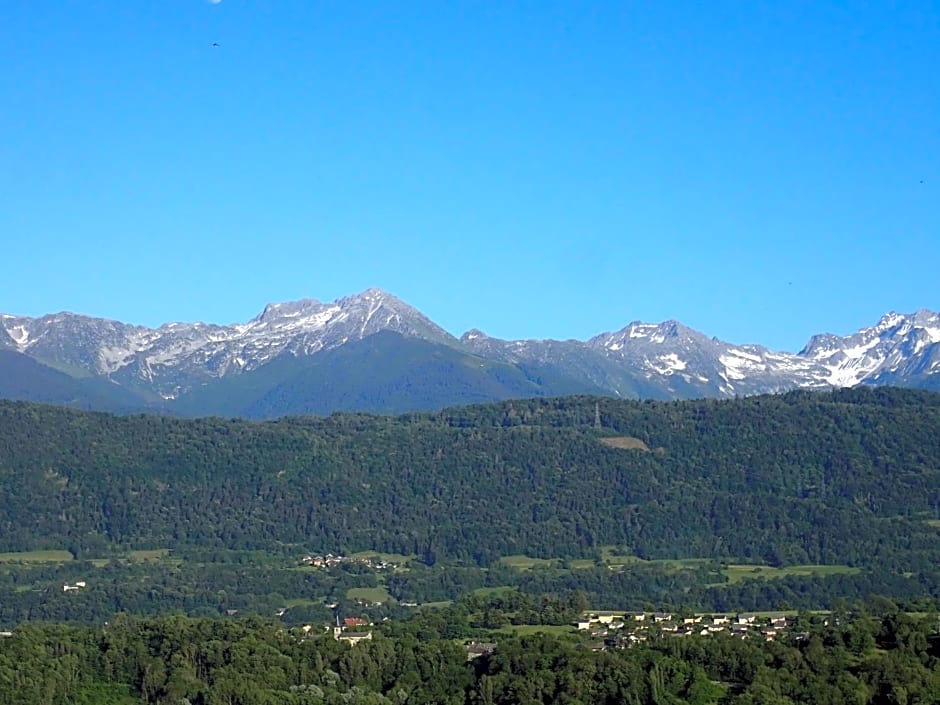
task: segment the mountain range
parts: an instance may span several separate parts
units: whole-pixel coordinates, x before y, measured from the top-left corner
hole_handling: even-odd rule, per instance
[[[799,353],[777,352],[759,345],[737,345],[709,337],[672,320],[656,324],[636,322],[586,340],[500,340],[473,329],[456,338],[405,302],[379,289],[373,289],[326,304],[313,299],[271,304],[249,322],[236,324],[168,323],[155,329],[64,312],[35,318],[0,314],[0,397],[54,403],[115,412],[147,411],[192,416],[214,415],[259,418],[338,411],[398,412],[514,398],[586,393],[624,398],[671,399],[742,396],[791,390],[876,385],[906,386],[940,390],[940,315],[924,309],[912,314],[887,313],[877,324],[847,336],[816,334]]]

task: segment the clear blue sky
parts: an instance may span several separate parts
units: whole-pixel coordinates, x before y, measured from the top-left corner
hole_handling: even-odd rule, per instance
[[[940,3],[715,2],[317,2],[313,0],[163,0],[155,1],[53,0],[0,3],[0,311],[28,316],[66,310],[152,326],[169,320],[247,321],[269,302],[311,297],[326,301],[376,285],[393,292],[457,335],[474,326],[498,337],[585,337],[635,321],[674,319],[727,341],[798,350],[815,331],[850,332],[888,312],[940,307]]]

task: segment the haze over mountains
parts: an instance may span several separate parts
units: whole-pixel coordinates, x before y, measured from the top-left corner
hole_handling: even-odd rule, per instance
[[[816,334],[799,353],[777,352],[756,344],[736,345],[712,338],[672,320],[657,324],[636,322],[586,340],[499,340],[474,329],[456,338],[405,302],[376,288],[329,303],[309,299],[268,305],[258,316],[244,324],[168,323],[155,329],[68,313],[34,318],[0,314],[0,397],[66,404],[109,411],[156,411],[185,415],[218,415],[260,418],[341,410],[395,412],[511,398],[586,393],[628,398],[670,399],[735,396],[871,384],[940,389],[940,315],[924,309],[912,314],[887,313],[877,324],[848,336]]]

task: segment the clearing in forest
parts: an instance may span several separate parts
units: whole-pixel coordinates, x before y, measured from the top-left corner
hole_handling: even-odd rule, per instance
[[[0,553],[0,563],[59,563],[72,561],[74,557],[68,550],[39,550],[37,551]]]
[[[597,439],[603,444],[612,448],[634,450],[639,450],[649,452],[649,448],[644,441],[638,438],[626,436],[614,436],[610,437],[604,437]]]

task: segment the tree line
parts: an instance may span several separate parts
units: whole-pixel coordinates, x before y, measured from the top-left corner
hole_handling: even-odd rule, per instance
[[[0,675],[4,702],[13,705],[173,704],[206,705],[419,704],[494,705],[554,703],[736,705],[935,703],[940,692],[940,640],[928,620],[917,620],[884,601],[882,614],[859,613],[832,618],[803,616],[799,631],[771,642],[720,635],[708,637],[656,638],[632,648],[597,651],[592,644],[574,636],[501,634],[490,653],[471,659],[463,643],[434,631],[432,614],[390,625],[371,640],[352,647],[327,635],[288,630],[264,620],[208,620],[169,616],[141,619],[118,615],[102,628],[27,623],[0,639]]]
[[[282,419],[263,423],[214,418],[185,420],[156,416],[116,416],[15,402],[0,402],[0,551],[66,548],[79,557],[99,557],[130,548],[278,550],[286,544],[342,553],[371,549],[414,555],[429,566],[443,560],[488,566],[505,555],[589,558],[603,545],[618,545],[642,558],[700,557],[777,565],[838,563],[908,574],[940,560],[940,433],[940,395],[914,390],[882,388],[760,397],[725,401],[641,402],[581,397],[527,400],[392,417],[357,414]],[[646,450],[616,447],[618,439]]]

